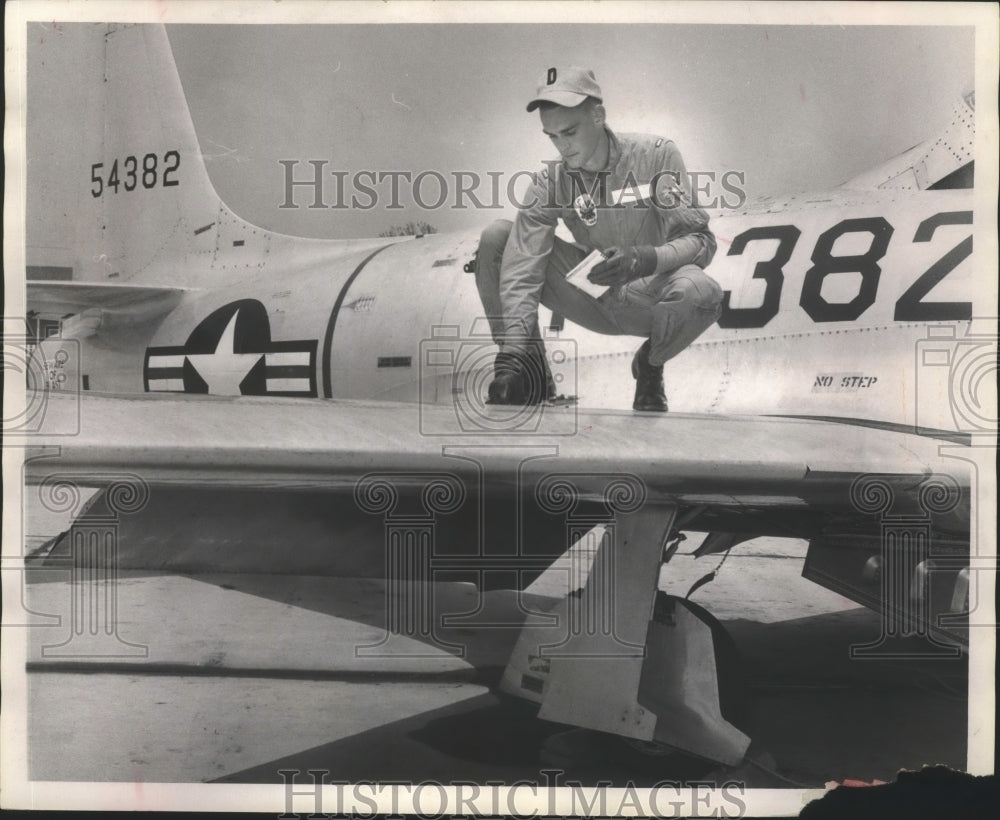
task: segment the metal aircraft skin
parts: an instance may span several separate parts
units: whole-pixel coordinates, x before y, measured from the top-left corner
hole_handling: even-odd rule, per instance
[[[450,402],[454,372],[487,368],[494,352],[476,319],[482,312],[467,266],[476,251],[478,232],[425,236],[417,240],[323,241],[274,234],[243,222],[219,200],[208,177],[164,32],[126,28],[107,38],[108,46],[81,60],[81,73],[131,65],[135,39],[162,70],[151,72],[143,89],[124,72],[108,76],[109,117],[122,124],[81,146],[75,283],[29,283],[30,309],[50,318],[75,314],[62,330],[83,345],[83,370],[64,375],[94,392],[170,391]],[[973,303],[989,293],[975,286],[972,259],[972,189],[970,183],[974,126],[972,94],[956,103],[952,125],[943,134],[835,190],[745,203],[736,189],[713,189],[711,196],[727,207],[711,212],[719,249],[709,269],[727,292],[723,318],[666,368],[670,405],[675,412],[788,414],[868,420],[944,430],[965,430],[946,401],[918,401],[925,372],[915,365],[921,343],[944,336],[966,337],[972,315],[989,315],[989,306]],[[637,345],[635,338],[599,336],[569,324],[559,335],[560,390],[587,407],[629,407],[633,391],[627,360]],[[419,354],[436,336],[453,337],[469,341],[462,358],[439,374]],[[222,360],[231,345],[266,358]],[[254,367],[293,375],[245,378]],[[300,185],[293,196],[309,201],[315,191]],[[296,180],[308,179],[307,167],[294,168]]]
[[[110,128],[82,125],[79,163],[80,225],[72,282],[28,282],[29,317],[61,321],[61,334],[37,346],[35,371],[46,384],[42,442],[63,445],[59,460],[27,460],[26,481],[43,484],[58,469],[135,472],[153,488],[148,507],[120,532],[123,567],[333,574],[384,574],[384,520],[359,507],[357,484],[373,472],[395,472],[402,504],[424,491],[421,474],[454,474],[471,502],[440,527],[437,545],[445,556],[501,555],[494,578],[461,565],[480,586],[522,586],[568,546],[565,512],[528,502],[554,473],[572,475],[579,501],[607,517],[608,475],[635,476],[649,505],[663,505],[666,538],[680,529],[712,533],[701,551],[717,553],[758,534],[809,538],[808,577],[876,609],[882,604],[870,561],[882,559],[878,509],[858,497],[858,481],[879,476],[900,509],[914,509],[936,490],[947,499],[925,514],[934,553],[959,559],[950,573],[935,573],[934,611],[963,612],[967,605],[970,471],[966,461],[942,453],[942,446],[961,449],[988,408],[946,399],[976,376],[986,335],[972,319],[992,312],[974,281],[972,171],[974,97],[960,99],[947,132],[835,190],[743,203],[734,192],[710,221],[720,247],[708,270],[727,292],[723,318],[665,368],[670,414],[633,414],[629,363],[639,339],[594,335],[541,311],[553,373],[569,401],[536,408],[488,408],[481,404],[494,355],[471,272],[479,232],[343,241],[294,238],[249,225],[226,208],[209,181],[164,29],[152,26],[96,28],[91,52],[79,60],[80,76],[102,77]],[[699,753],[724,759],[732,739]],[[517,527],[496,525],[513,509]],[[76,426],[75,436],[59,438],[60,425]],[[470,552],[469,532],[483,539]]]

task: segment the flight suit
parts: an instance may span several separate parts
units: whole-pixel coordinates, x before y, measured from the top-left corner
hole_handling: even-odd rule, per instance
[[[495,341],[507,352],[526,348],[538,337],[537,310],[540,303],[593,332],[650,337],[649,361],[654,367],[673,357],[716,321],[721,311],[722,292],[717,283],[703,271],[716,251],[716,241],[708,226],[707,213],[691,204],[686,170],[675,143],[655,136],[612,133],[609,128],[609,159],[605,170],[595,174],[567,168],[563,162],[554,162],[536,175],[515,221],[499,220],[483,231],[478,253],[477,284]],[[611,289],[596,299],[565,280],[565,274],[594,249],[652,244],[658,253],[655,273]],[[573,244],[554,236],[558,219],[562,219],[576,240]]]

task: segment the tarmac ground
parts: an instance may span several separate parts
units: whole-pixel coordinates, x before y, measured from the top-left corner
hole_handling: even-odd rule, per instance
[[[189,576],[122,572],[111,589],[113,606],[104,617],[76,594],[67,569],[38,569],[25,574],[24,603],[35,622],[27,641],[27,745],[31,781],[282,784],[281,770],[324,770],[340,781],[546,782],[545,769],[582,783],[651,785],[664,780],[738,780],[749,788],[821,787],[830,780],[892,780],[900,769],[936,763],[966,769],[969,722],[966,656],[851,658],[850,647],[879,642],[881,617],[801,578],[803,542],[759,538],[734,550],[716,579],[691,596],[720,620],[738,646],[742,709],[733,722],[753,739],[746,761],[731,769],[676,753],[638,748],[619,738],[540,720],[532,704],[499,693],[496,686],[520,628],[494,624],[517,621],[518,601],[531,607],[565,591],[567,573],[554,566],[520,598],[512,592],[479,593],[469,585],[437,585],[433,604],[448,612],[482,611],[462,625],[442,628],[426,641],[386,634],[386,584],[370,580],[254,575]],[[718,565],[718,555],[695,560],[686,549],[662,569],[660,589],[683,596],[694,580]]]

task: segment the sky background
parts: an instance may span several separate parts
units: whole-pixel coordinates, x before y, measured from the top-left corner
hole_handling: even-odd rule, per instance
[[[211,178],[222,198],[240,217],[279,232],[318,237],[370,236],[409,219],[426,220],[441,230],[481,227],[502,212],[470,210],[309,210],[309,192],[299,192],[300,209],[281,209],[285,175],[278,159],[327,160],[327,170],[380,170],[501,172],[505,179],[520,169],[534,170],[557,154],[541,131],[537,114],[523,109],[548,65],[581,64],[592,67],[603,89],[609,124],[614,130],[657,133],[676,141],[690,170],[744,172],[749,198],[832,187],[935,134],[949,122],[953,102],[972,85],[974,70],[973,28],[963,27],[495,23],[489,24],[329,25],[168,25],[167,31]],[[58,172],[47,163],[30,165],[33,149],[54,157],[74,150],[74,136],[63,107],[30,89],[51,84],[53,71],[73,72],[33,37],[29,37],[28,183]],[[33,207],[29,192],[28,245],[56,246],[70,235],[50,194],[59,187],[57,175],[46,201]]]

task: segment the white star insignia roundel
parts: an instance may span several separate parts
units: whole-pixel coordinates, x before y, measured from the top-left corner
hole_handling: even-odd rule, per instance
[[[316,396],[316,340],[272,341],[269,317],[263,304],[257,300],[247,299],[230,303],[213,311],[192,330],[183,345],[147,347],[144,369],[145,389],[150,392],[181,392],[231,396],[249,395]]]

